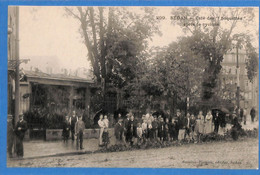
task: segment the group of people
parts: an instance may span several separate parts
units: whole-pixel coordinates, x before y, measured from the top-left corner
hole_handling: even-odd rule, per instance
[[[202,110],[196,117],[194,114],[187,113],[186,116],[182,115],[181,111],[177,109],[176,116],[172,117],[162,117],[162,115],[153,115],[149,114],[143,115],[141,119],[135,118],[133,114],[129,112],[126,116],[126,119],[121,118],[120,113],[114,129],[116,138],[117,144],[123,143],[127,143],[131,145],[135,142],[139,143],[143,143],[149,141],[157,141],[161,142],[168,141],[177,141],[179,138],[179,132],[182,128],[184,131],[184,139],[187,139],[189,141],[194,140],[194,141],[198,140],[201,134],[206,134],[214,132],[218,133],[220,127],[225,127],[225,123],[224,118],[219,111],[215,112],[213,117],[211,110],[210,109],[204,117]]]
[[[218,133],[220,127],[225,129],[226,122],[224,114],[217,110],[212,113],[211,109],[204,116],[201,110],[197,116],[188,112],[184,117],[180,110],[177,110],[176,115],[171,117],[164,117],[161,115],[152,115],[148,113],[142,116],[142,118],[135,118],[131,112],[124,117],[120,114],[116,117],[116,123],[114,127],[114,131],[117,144],[127,144],[132,145],[135,143],[141,144],[143,143],[157,141],[155,142],[176,141],[180,138],[179,130],[184,130],[184,139],[196,141],[199,141],[202,134],[208,134],[213,132]],[[28,128],[27,123],[23,118],[23,115],[19,115],[19,120],[15,126],[12,117],[8,117],[8,151],[9,157],[13,157],[13,146],[15,142],[15,149],[17,157],[23,157],[23,139]],[[72,142],[77,139],[77,148],[83,149],[83,137],[85,126],[82,116],[77,116],[75,111],[73,111],[71,116],[66,116],[64,121],[62,134],[64,143],[67,143],[71,132],[71,136]],[[99,136],[99,146],[107,146],[109,143],[109,131],[108,133],[109,121],[107,115],[100,114],[98,122],[98,125],[100,129]],[[239,115],[242,122],[244,118],[244,124],[246,124],[246,118],[245,120],[246,111],[240,108]],[[252,122],[254,122],[256,115],[256,111],[253,107],[250,112]]]
[[[239,111],[240,122],[241,121],[243,121],[244,125],[246,125],[247,117],[247,108],[243,109],[244,108],[240,108]],[[250,111],[251,120],[252,124],[255,120],[256,116],[256,111],[254,107],[252,107]]]
[[[109,131],[108,133],[109,121],[107,115],[100,114],[98,122],[98,126],[100,127],[99,142],[99,146],[107,146],[109,143]]]
[[[73,143],[76,137],[77,143],[77,148],[84,149],[83,146],[83,135],[85,127],[85,124],[83,120],[82,121],[82,116],[77,116],[75,111],[73,111],[71,117],[67,116],[66,115],[65,120],[63,126],[63,133],[62,131],[63,141],[67,144],[69,137],[71,131],[71,137]]]

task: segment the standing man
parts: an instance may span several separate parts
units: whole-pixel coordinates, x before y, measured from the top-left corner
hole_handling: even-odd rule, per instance
[[[220,118],[219,111],[216,111],[213,117],[214,125],[214,132],[217,133],[218,133],[219,129],[220,122]]]
[[[244,109],[244,115],[243,113],[244,119],[244,125],[246,125],[247,117],[247,108]]]
[[[255,107],[253,107],[250,112],[251,120],[253,123],[255,118],[256,113],[255,109],[253,108]]]
[[[121,144],[123,140],[123,137],[124,127],[122,123],[123,123],[123,119],[119,119],[114,128],[114,131],[116,139],[116,144]]]
[[[190,130],[191,132],[190,127],[190,113],[187,113],[186,118],[184,120],[184,126],[185,130],[184,139],[185,141],[187,134],[189,138],[188,137],[188,141],[190,141]]]
[[[16,142],[16,152],[17,156],[21,158],[21,156],[22,158],[24,154],[23,147],[23,141],[25,134],[26,130],[27,132],[28,127],[27,126],[27,122],[22,118],[24,117],[22,113],[20,116],[19,114],[19,120],[16,125],[15,129],[15,133],[17,137]]]
[[[127,138],[128,132],[127,134],[128,130],[128,124],[130,121],[130,115],[129,112],[126,116],[128,117],[124,120],[124,135],[123,133],[124,137],[124,142],[128,142],[128,136]]]
[[[179,132],[179,131],[182,127],[182,120],[181,113],[179,109],[177,109],[176,118],[175,116],[176,120],[176,131],[175,129],[176,133],[175,131],[176,135],[175,136],[176,140],[178,140]]]
[[[244,111],[242,107],[240,110],[240,119],[239,119],[242,123],[244,116]]]
[[[12,115],[8,115],[7,122],[7,149],[9,158],[12,158],[13,156],[13,148],[15,135],[14,134],[14,120]]]
[[[81,150],[84,149],[83,146],[83,133],[85,128],[85,124],[82,120],[82,116],[80,116],[78,121],[76,122],[75,127],[75,132],[77,136],[77,149],[78,147],[78,140],[80,143],[80,148]]]
[[[74,137],[75,135],[75,125],[78,120],[78,116],[77,118],[75,110],[73,110],[72,115],[70,118],[71,133],[72,142],[74,142],[74,138],[75,139]]]

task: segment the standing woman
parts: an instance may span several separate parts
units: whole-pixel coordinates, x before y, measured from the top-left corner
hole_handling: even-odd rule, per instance
[[[209,110],[205,118],[206,123],[205,124],[205,134],[209,134],[209,133],[213,132],[212,122],[213,118],[213,117],[210,110]]]
[[[204,132],[204,125],[205,117],[203,116],[203,112],[200,110],[196,120],[196,122],[194,130],[197,136],[197,141],[200,142],[200,138],[201,134],[205,133]]]
[[[203,134],[204,132],[204,128],[205,116],[204,118],[203,113],[200,109],[198,116],[197,115],[196,129],[198,133]]]
[[[103,144],[102,139],[103,131],[104,133],[105,124],[103,120],[103,116],[104,115],[100,114],[100,117],[98,121],[98,124],[100,128],[99,141],[99,146],[101,146]]]

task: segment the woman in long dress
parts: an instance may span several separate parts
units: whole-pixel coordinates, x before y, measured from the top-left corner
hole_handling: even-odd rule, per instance
[[[200,134],[203,134],[204,132],[204,125],[205,117],[203,116],[203,112],[201,111],[199,111],[199,113],[197,117],[195,128],[195,131]]]
[[[212,123],[213,117],[210,110],[209,110],[205,118],[205,134],[208,134],[213,132],[213,127]]]
[[[105,124],[103,120],[103,116],[104,115],[100,114],[100,119],[98,120],[98,124],[100,128],[99,143],[100,147],[103,143],[102,140],[103,131],[104,133]]]

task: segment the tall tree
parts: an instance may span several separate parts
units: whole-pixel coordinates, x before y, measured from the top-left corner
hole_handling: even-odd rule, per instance
[[[208,65],[205,70],[203,84],[203,93],[202,97],[205,99],[211,98],[214,93],[213,90],[216,87],[217,79],[221,69],[221,63],[223,59],[225,54],[233,47],[232,42],[236,40],[236,34],[240,33],[247,36],[252,39],[252,37],[247,34],[247,30],[237,32],[236,29],[242,26],[246,26],[250,25],[255,22],[254,15],[255,13],[254,8],[210,8],[204,9],[200,7],[188,8],[190,7],[182,7],[177,9],[178,10],[173,9],[172,14],[172,24],[181,26],[185,33],[191,35],[193,42],[189,43],[191,49],[196,53],[200,54],[208,63]]]
[[[206,66],[206,63],[202,56],[194,53],[189,46],[189,43],[192,42],[193,37],[182,37],[176,42],[171,43],[169,46],[162,48],[157,48],[154,50],[156,53],[153,58],[151,64],[148,74],[150,76],[144,76],[141,82],[143,90],[149,95],[162,97],[164,96],[170,106],[171,112],[173,109],[173,105],[176,107],[177,102],[175,101],[178,99],[184,103],[188,96],[192,103],[198,100],[201,89],[201,83],[203,76],[204,70]]]
[[[158,22],[152,17],[155,12],[153,8],[146,7],[144,8],[135,7],[137,8],[113,7],[106,8],[104,7],[72,7],[70,8],[66,7],[65,9],[68,15],[72,16],[80,22],[80,32],[88,52],[88,59],[90,60],[94,74],[98,83],[105,82],[105,84],[109,83],[116,87],[121,88],[127,84],[127,82],[135,77],[135,70],[139,68],[137,67],[139,60],[147,46],[148,39],[151,38],[154,33],[159,33],[158,26],[157,27]]]

